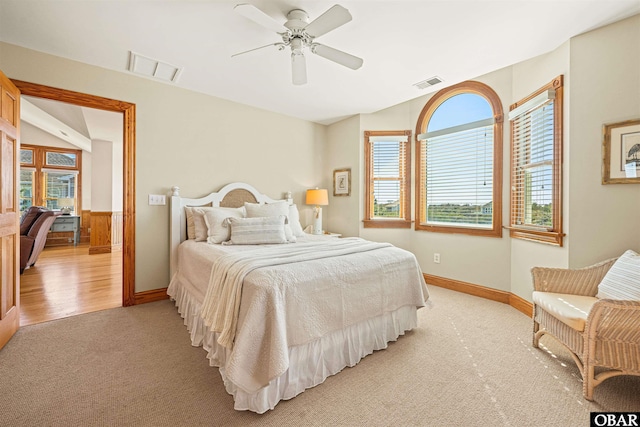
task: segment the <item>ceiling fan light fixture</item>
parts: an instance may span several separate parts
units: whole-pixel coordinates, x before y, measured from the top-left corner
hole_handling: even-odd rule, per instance
[[[343,25],[352,20],[352,16],[347,9],[339,5],[335,5],[309,23],[309,15],[302,9],[293,9],[286,14],[287,20],[283,25],[279,23],[260,9],[250,4],[239,4],[234,9],[241,15],[265,28],[275,31],[281,38],[283,42],[262,46],[232,55],[233,57],[270,46],[275,46],[282,51],[286,46],[290,47],[291,51],[292,80],[295,85],[306,84],[306,60],[304,56],[304,49],[308,47],[311,52],[343,66],[355,70],[362,66],[363,60],[355,56],[327,46],[315,43],[315,39]]]
[[[301,56],[304,46],[304,44],[302,39],[295,37],[290,41],[291,50],[293,54],[300,54]]]

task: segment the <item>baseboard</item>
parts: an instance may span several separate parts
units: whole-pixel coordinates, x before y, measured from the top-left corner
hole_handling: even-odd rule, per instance
[[[452,279],[426,274],[423,275],[427,284],[440,287],[492,300],[503,303],[508,304],[519,311],[528,316],[532,315],[533,308],[532,303],[512,293]]]
[[[488,299],[507,304],[526,315],[531,317],[533,310],[532,303],[512,293],[456,280],[425,274],[423,274],[426,282],[430,285],[441,287],[456,291]],[[134,294],[135,305],[140,304],[163,300],[168,298],[167,292],[167,288],[160,288],[160,289],[138,292]]]
[[[153,290],[138,292],[134,293],[134,305],[154,302],[170,298],[167,293],[167,287]]]

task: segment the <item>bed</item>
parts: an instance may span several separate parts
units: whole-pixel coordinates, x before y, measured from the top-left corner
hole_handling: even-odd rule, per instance
[[[218,368],[226,389],[234,397],[234,409],[263,413],[275,407],[279,401],[290,399],[347,367],[354,366],[365,356],[379,350],[417,326],[417,310],[425,305],[429,293],[414,254],[388,244],[371,242],[362,239],[308,235],[301,230],[297,208],[288,193],[283,200],[272,199],[246,183],[232,183],[204,197],[194,199],[181,197],[177,187],[173,187],[171,199],[170,258],[171,281],[167,291],[189,331],[192,345],[205,348],[210,365]],[[264,214],[287,211],[287,215],[268,215]],[[206,241],[202,224],[203,217],[207,230]]]

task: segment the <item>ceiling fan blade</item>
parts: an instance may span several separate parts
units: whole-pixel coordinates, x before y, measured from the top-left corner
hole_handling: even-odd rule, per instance
[[[306,60],[303,54],[298,54],[292,53],[291,57],[292,67],[292,81],[294,85],[303,85],[307,83]]]
[[[339,50],[320,44],[314,43],[311,47],[311,51],[316,54],[327,59],[349,68],[355,70],[360,68],[363,63],[363,59]]]
[[[280,46],[280,49],[282,49],[284,45],[283,43],[272,43],[266,45],[251,49],[237,53],[236,53],[230,56],[233,57],[237,56],[251,52],[268,47],[273,46]]]
[[[235,11],[246,18],[268,29],[277,33],[282,33],[288,31],[284,25],[278,22],[261,10],[251,4],[239,4],[234,7],[234,11]]]
[[[304,29],[306,33],[315,38],[327,33],[340,26],[343,25],[352,20],[352,16],[346,8],[336,4],[306,26]]]

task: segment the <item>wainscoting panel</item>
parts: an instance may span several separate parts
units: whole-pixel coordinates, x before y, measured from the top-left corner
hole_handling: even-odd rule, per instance
[[[98,212],[92,211],[90,214],[90,241],[89,254],[109,253],[122,250],[123,222],[123,212]]]

